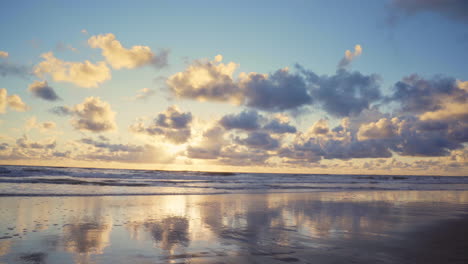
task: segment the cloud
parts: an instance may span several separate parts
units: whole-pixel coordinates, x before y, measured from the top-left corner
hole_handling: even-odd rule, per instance
[[[39,128],[42,129],[48,130],[53,129],[57,128],[56,127],[56,126],[55,122],[49,121],[45,122],[44,122],[40,124],[39,123]]]
[[[420,83],[411,88],[417,91],[413,94],[405,98],[403,102],[419,106],[414,109],[417,112],[422,112],[420,116],[420,120],[451,120],[453,121],[460,120],[465,122],[468,121],[468,81],[464,82],[447,78],[442,83],[438,80],[432,81],[419,80]],[[404,104],[402,108],[406,108]]]
[[[346,160],[356,158],[380,158],[391,157],[393,154],[389,151],[389,147],[383,142],[379,141],[371,141],[341,140],[330,138],[317,138],[311,137],[304,141],[300,141],[293,144],[292,148],[289,148],[294,152],[292,156],[287,156],[290,158],[313,157],[311,159],[320,160],[320,158],[327,159],[337,159]]]
[[[16,111],[21,112],[27,111],[29,108],[22,100],[18,95],[11,95],[7,97],[7,102],[8,106]]]
[[[213,127],[203,132],[203,137],[201,141],[198,145],[193,146],[191,145],[187,147],[187,157],[195,159],[219,159],[222,147],[226,142],[224,136],[225,131],[220,127]]]
[[[342,120],[342,124],[332,129],[330,129],[326,120],[321,119],[315,122],[309,129],[307,133],[298,132],[295,139],[281,148],[277,154],[284,159],[287,163],[294,164],[306,164],[312,162],[317,162],[323,159],[339,159],[344,160],[364,158],[385,158],[393,156],[390,150],[391,145],[389,141],[371,139],[364,141],[358,141],[355,130],[350,130],[353,125],[349,124],[350,119],[346,118]]]
[[[280,147],[281,141],[279,134],[296,133],[296,128],[289,124],[288,118],[282,114],[277,114],[271,117],[265,117],[253,110],[245,110],[237,114],[230,114],[226,115],[216,122],[215,126],[205,131],[202,138],[199,142],[195,142],[187,147],[187,157],[198,159],[214,159],[223,164],[236,165],[265,165],[269,157]],[[237,157],[246,159],[241,161],[233,160]],[[226,139],[225,135],[230,135]]]
[[[4,51],[0,51],[0,58],[5,58],[9,57],[9,53]]]
[[[168,59],[170,51],[169,49],[161,49],[160,51],[159,49],[159,54],[153,58],[153,59],[151,63],[154,67],[158,69],[161,68],[168,66]]]
[[[201,60],[196,60],[183,72],[177,73],[168,78],[167,85],[174,94],[179,97],[193,99],[203,101],[209,100],[214,101],[225,101],[240,104],[244,104],[251,107],[267,111],[281,111],[295,109],[307,104],[311,104],[312,99],[309,93],[304,80],[301,75],[289,73],[287,68],[281,69],[270,75],[255,73],[241,73],[238,79],[234,79],[233,73],[240,66],[232,61],[227,64],[221,63],[222,59],[222,55],[217,55],[213,61]]]
[[[440,109],[433,111],[429,111],[424,113],[420,116],[421,120],[461,120],[468,121],[468,101],[462,102],[455,102],[448,100],[442,104]]]
[[[41,81],[36,81],[29,85],[28,91],[29,91],[35,96],[45,100],[52,101],[60,100],[60,98],[55,92],[53,88],[48,85],[47,81],[39,82]]]
[[[9,146],[9,144],[7,143],[0,143],[0,151],[6,150]]]
[[[379,120],[379,121],[361,125],[357,134],[357,138],[361,141],[371,139],[381,139],[390,138],[396,136],[398,132],[398,122],[399,122],[398,118],[389,119],[387,118],[383,118]]]
[[[49,132],[54,129],[56,128],[56,123],[51,121],[42,122],[42,123],[37,121],[37,118],[34,116],[27,120],[25,126],[25,130],[30,130],[34,128],[38,129],[42,132]]]
[[[70,107],[64,106],[58,106],[48,110],[52,113],[61,116],[69,116],[73,115],[73,111]]]
[[[436,76],[431,79],[425,79],[415,74],[404,78],[393,86],[393,94],[387,99],[390,101],[394,101],[400,103],[402,112],[409,112],[419,114],[428,111],[436,111],[442,108],[443,104],[448,100],[460,103],[466,102],[468,95],[468,91],[463,88],[463,82],[458,82],[453,78],[450,77]]]
[[[45,60],[34,67],[33,71],[36,76],[43,78],[47,75],[50,75],[54,81],[61,82],[67,82],[72,83],[77,86],[86,88],[95,87],[106,81],[111,79],[111,72],[104,61],[94,64],[87,60],[83,62],[67,62],[56,58],[51,51],[40,56]]]
[[[115,116],[115,112],[111,108],[110,104],[102,100],[98,97],[88,97],[80,104],[75,105],[73,109],[73,113],[75,118],[72,122],[72,124],[75,129],[93,132],[102,132],[114,130],[116,129]]]
[[[110,104],[102,100],[98,97],[87,97],[83,102],[72,107],[63,106],[52,108],[50,111],[55,114],[63,116],[73,116],[71,123],[74,128],[81,131],[100,132],[111,131],[116,129],[115,116],[115,112],[111,108]]]
[[[205,137],[198,145],[187,147],[187,157],[194,158],[214,159],[218,162],[231,165],[267,165],[279,159],[283,164],[298,165],[305,165],[325,160],[339,159],[344,160],[370,158],[390,158],[395,153],[401,156],[422,157],[449,157],[455,151],[463,150],[468,138],[468,124],[464,105],[466,101],[467,82],[457,81],[449,78],[450,81],[434,82],[426,80],[404,90],[406,95],[399,94],[392,100],[411,110],[404,113],[397,111],[395,116],[381,113],[376,106],[367,108],[356,114],[343,118],[341,124],[333,128],[329,127],[327,120],[321,119],[314,123],[306,133],[296,132],[295,138],[282,138],[272,135],[271,124],[280,123],[287,124],[288,120],[284,116],[276,115],[273,119],[263,116],[252,110],[224,116],[219,122],[218,138],[208,149],[202,144],[209,144],[209,137]],[[420,161],[420,164],[399,164],[416,170],[421,166],[434,166]],[[305,78],[312,83],[320,83],[322,77],[310,75]],[[224,138],[225,133],[231,134],[228,139]],[[461,165],[449,164],[454,168]],[[236,161],[235,158],[245,159]],[[289,129],[295,129],[292,125]],[[438,168],[444,167],[439,164]]]
[[[426,120],[420,120],[418,117],[412,116],[401,118],[398,130],[398,137],[392,140],[390,145],[391,149],[400,155],[405,156],[448,156],[452,150],[463,148],[463,143],[468,141],[468,123],[461,121],[455,121],[446,120],[442,121]]]
[[[139,90],[137,94],[134,98],[136,100],[146,100],[150,97],[156,94],[154,89],[146,88],[142,88],[144,89]]]
[[[192,121],[192,114],[189,112],[181,112],[177,106],[169,106],[166,111],[158,114],[154,119],[150,125],[146,125],[142,122],[138,122],[130,126],[130,131],[137,133],[144,134],[152,136],[162,136],[172,143],[177,144],[181,144],[187,142],[191,135],[191,130],[190,125]]]
[[[101,148],[106,149],[112,152],[122,151],[127,152],[139,152],[143,150],[142,146],[131,145],[117,144],[112,144],[105,141],[98,141],[91,138],[83,138],[78,141],[81,143],[91,145],[97,148]]]
[[[219,163],[234,166],[263,166],[268,165],[267,161],[271,155],[262,149],[250,148],[245,148],[244,146],[234,145],[230,145],[223,150],[218,161]]]
[[[6,112],[7,107],[19,112],[23,112],[28,110],[29,108],[22,100],[18,95],[8,95],[7,89],[1,87],[0,92],[0,114],[2,114]]]
[[[289,124],[289,122],[281,120],[277,118],[274,118],[266,124],[263,128],[265,130],[269,132],[279,134],[292,133],[296,133],[297,131],[297,129],[293,126]]]
[[[357,71],[351,72],[342,69],[337,71],[335,75],[328,76],[326,75],[318,77],[314,72],[305,72],[310,80],[313,86],[311,94],[313,98],[320,102],[324,110],[330,114],[337,117],[344,117],[352,115],[356,115],[366,109],[369,109],[373,103],[381,99],[380,86],[380,77],[374,74],[370,75],[364,75]]]
[[[129,49],[124,48],[120,42],[116,38],[114,34],[109,33],[90,37],[88,40],[88,44],[93,48],[99,48],[102,50],[102,54],[106,59],[107,62],[115,69],[119,69],[126,68],[130,69],[150,64],[154,64],[160,66],[165,66],[167,63],[167,51],[162,52],[161,56],[156,56],[148,46],[134,46]]]
[[[296,109],[302,106],[307,105],[312,103],[312,97],[304,79],[301,75],[289,73],[289,69],[285,68],[277,71],[269,76],[264,74],[252,73],[241,76],[240,84],[244,92],[245,100],[245,104],[248,106],[267,111],[271,111],[275,112]]]
[[[349,72],[343,69],[338,70],[336,74],[331,76],[320,76],[297,65],[297,72],[291,73],[287,67],[270,74],[250,73],[240,73],[237,79],[232,75],[239,65],[232,62],[225,64],[221,63],[222,56],[218,54],[213,61],[201,60],[194,61],[185,71],[177,73],[169,77],[166,82],[171,92],[178,97],[206,101],[221,101],[241,104],[253,108],[271,112],[297,111],[316,102],[320,103],[327,112],[335,116],[345,116],[358,114],[362,111],[370,108],[371,104],[381,99],[380,88],[380,77],[376,75],[364,75],[358,72]],[[355,54],[361,54],[358,46]]]
[[[29,140],[27,136],[25,135],[21,138],[17,139],[16,143],[19,147],[23,148],[42,149],[53,149],[56,147],[56,143],[55,139],[49,139],[41,141],[33,141]]]
[[[328,134],[329,130],[328,121],[323,119],[319,119],[321,120],[316,121],[309,130],[312,134],[317,135],[321,135]]]
[[[372,122],[360,125],[357,135],[358,141],[369,141],[383,145],[402,156],[448,156],[452,150],[463,148],[463,143],[468,141],[468,122],[459,120],[422,120],[416,116],[401,116],[390,118],[382,118],[376,122]]]
[[[362,53],[362,49],[361,45],[355,45],[354,50],[354,52],[350,51],[351,50],[346,50],[345,55],[339,63],[338,68],[344,68],[348,67],[353,60],[357,57],[359,57]]]
[[[325,152],[324,159],[341,159],[345,160],[353,158],[387,158],[392,156],[392,154],[387,146],[384,142],[368,140],[369,141],[353,141],[349,143],[346,143],[342,141],[332,140],[327,141],[323,148]]]
[[[23,78],[25,78],[29,76],[31,72],[31,70],[27,67],[23,65],[18,65],[4,60],[0,60],[0,76],[4,77],[7,76],[17,76]]]
[[[448,77],[438,76],[428,79],[424,79],[416,75],[410,75],[394,85],[394,92],[387,101],[396,102],[400,105],[399,111],[403,113],[416,115],[405,120],[406,125],[402,131],[402,136],[406,140],[404,144],[394,147],[395,151],[402,155],[435,156],[447,156],[451,150],[462,148],[462,144],[468,141],[468,97],[468,90],[465,82]]]
[[[295,133],[297,128],[289,124],[289,120],[283,116],[278,115],[272,118],[270,117],[265,117],[261,115],[255,110],[245,110],[237,114],[229,114],[222,117],[219,121],[220,125],[227,130],[231,130],[235,129],[249,131],[263,130],[262,131],[276,134]]]
[[[183,113],[179,110],[177,106],[170,106],[165,112],[158,114],[157,118],[154,120],[157,125],[163,127],[167,128],[182,129],[189,128],[189,124],[191,123],[192,119],[192,114],[189,112]]]
[[[56,151],[52,153],[52,156],[58,158],[70,158],[71,156],[71,151]]]
[[[72,46],[73,45],[67,44],[67,45],[62,42],[61,42],[57,43],[57,44],[55,48],[56,51],[61,52],[66,51],[68,50],[73,52],[77,52],[77,49]]]
[[[279,149],[277,155],[285,160],[282,161],[289,164],[297,164],[310,165],[310,163],[315,163],[319,162],[322,158],[322,154],[320,148],[314,144],[313,148],[307,149],[302,147],[296,146],[290,146]]]
[[[271,150],[275,149],[279,147],[279,140],[271,137],[269,134],[262,132],[258,132],[254,131],[254,132],[249,133],[247,137],[245,138],[238,138],[236,139],[236,143],[247,146],[251,148],[267,150]]]
[[[178,97],[198,100],[203,101],[209,100],[218,101],[229,101],[239,103],[242,99],[242,94],[238,86],[233,79],[233,74],[239,65],[233,62],[230,62],[226,64],[220,62],[222,61],[222,55],[217,55],[213,61],[201,60],[194,61],[185,71],[177,73],[169,77],[166,82],[171,92]]]
[[[458,80],[456,82],[459,89],[463,90],[467,92],[468,92],[468,81],[463,81],[465,82]]]
[[[262,120],[264,118],[255,111],[251,110],[249,111],[244,111],[238,114],[239,115],[230,114],[222,117],[219,122],[225,129],[255,130],[260,128],[260,123]]]
[[[428,12],[437,13],[450,19],[464,23],[468,23],[468,3],[464,0],[449,0],[451,1],[443,0],[393,0],[391,3],[392,10],[388,19],[390,23],[394,23],[402,16],[408,16],[413,15],[419,13]]]
[[[6,112],[7,104],[8,106],[7,99],[7,90],[5,88],[1,88],[0,91],[0,113],[2,114]]]
[[[50,160],[55,157],[52,153],[56,152],[57,144],[55,138],[48,138],[37,140],[31,140],[26,134],[21,137],[17,138],[15,144],[0,143],[0,160],[28,160],[32,159],[39,160]]]
[[[151,145],[112,144],[106,141],[100,141],[89,138],[84,138],[78,141],[78,142],[92,147],[89,149],[86,152],[79,155],[78,158],[88,160],[98,160],[112,162],[141,163],[168,163],[173,161],[175,158],[169,155],[161,148]]]

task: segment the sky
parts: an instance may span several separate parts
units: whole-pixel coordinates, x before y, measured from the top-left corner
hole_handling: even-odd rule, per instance
[[[468,175],[468,3],[463,0],[430,0],[331,1],[6,1],[2,3],[0,24],[0,164],[9,164],[144,169],[315,173],[450,175]]]

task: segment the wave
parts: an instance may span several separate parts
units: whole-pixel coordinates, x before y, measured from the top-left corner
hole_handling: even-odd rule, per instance
[[[468,190],[468,176],[438,176],[386,175],[349,175],[327,174],[297,174],[263,173],[216,172],[184,171],[140,170],[55,167],[18,166],[0,166],[0,196],[11,194],[28,196],[35,195],[53,195],[61,193],[65,196],[70,195],[108,195],[112,193],[119,195],[155,195],[172,193],[177,194],[210,194],[214,192],[228,193],[251,192],[283,192],[322,191],[387,190]]]
[[[0,193],[0,197],[90,197],[113,196],[151,196],[158,195],[162,196],[187,195],[212,195],[229,194],[229,192],[208,192],[200,193],[188,192],[184,193],[168,192],[150,192],[148,193]]]
[[[7,183],[18,183],[41,184],[57,184],[80,185],[86,185],[109,186],[133,186],[137,187],[148,186],[151,184],[145,183],[121,183],[113,181],[86,181],[71,179],[29,179],[25,180],[7,179],[0,179],[0,182]]]

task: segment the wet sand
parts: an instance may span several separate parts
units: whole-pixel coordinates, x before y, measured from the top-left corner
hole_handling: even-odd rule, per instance
[[[468,263],[468,191],[400,191],[370,192],[286,193],[262,194],[194,195],[71,197],[0,197],[0,263]]]

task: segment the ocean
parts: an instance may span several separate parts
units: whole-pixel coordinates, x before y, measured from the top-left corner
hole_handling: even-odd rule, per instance
[[[262,264],[301,263],[385,263],[389,264],[440,263],[468,263],[467,245],[468,241],[468,177],[380,175],[346,175],[198,172],[21,166],[0,166],[0,263],[47,263],[52,264],[75,263],[209,263],[258,263]]]
[[[416,176],[402,175],[349,175],[325,174],[254,173],[206,172],[114,169],[57,167],[21,166],[0,166],[0,196],[98,196],[147,195],[179,195],[212,194],[259,193],[345,191],[368,191],[415,190],[419,191],[430,190],[468,190],[468,176],[430,176],[420,175]]]

